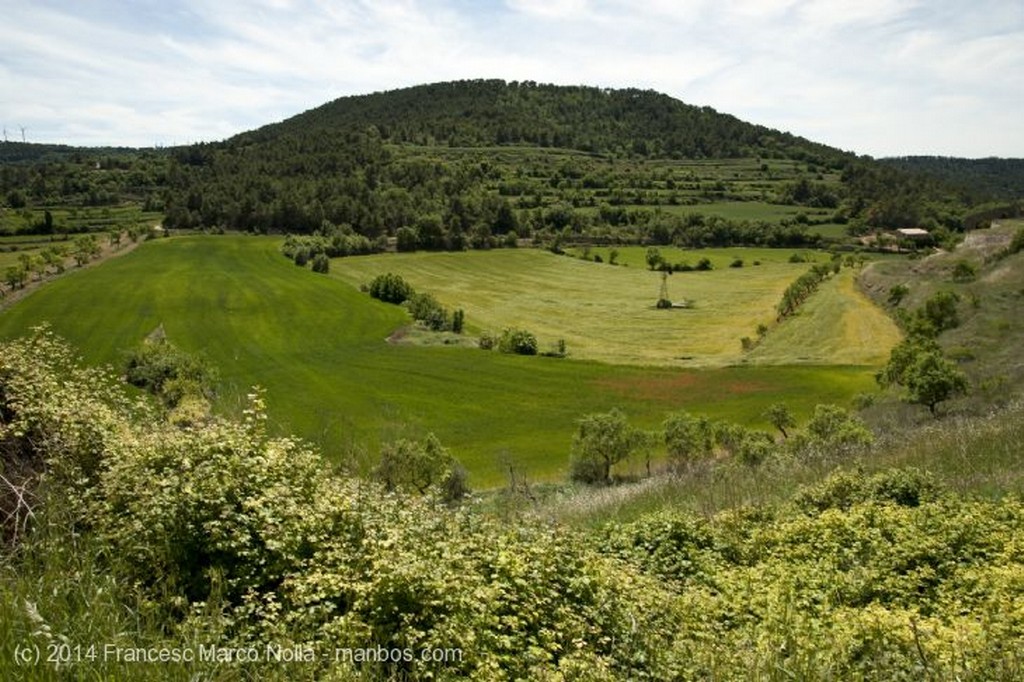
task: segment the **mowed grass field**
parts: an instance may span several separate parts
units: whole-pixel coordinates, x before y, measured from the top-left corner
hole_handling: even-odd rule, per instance
[[[654,307],[662,285],[662,273],[647,270],[643,247],[617,248],[619,266],[608,264],[611,249],[592,249],[590,254],[602,256],[603,264],[537,250],[448,253],[389,254],[334,260],[332,275],[358,287],[384,271],[400,274],[418,290],[431,293],[448,307],[465,309],[469,329],[499,332],[506,327],[526,328],[536,334],[543,350],[564,339],[571,357],[620,364],[704,367],[718,367],[746,362],[781,364],[882,364],[900,335],[892,320],[856,290],[851,269],[826,284],[800,314],[776,326],[775,307],[787,286],[811,266],[807,263],[789,263],[793,251],[751,248],[684,250],[666,248],[659,251],[668,262],[695,265],[700,258],[709,258],[714,270],[675,273],[666,280],[671,301],[687,301],[689,308],[661,310]],[[753,355],[742,352],[741,337],[756,335],[757,324],[765,324],[773,330]],[[828,261],[827,253],[802,252],[809,260]],[[738,259],[744,267],[728,267]]]
[[[204,353],[221,374],[220,411],[237,412],[251,385],[264,386],[272,422],[280,432],[295,433],[319,444],[329,458],[364,469],[374,461],[380,442],[402,436],[418,437],[433,431],[468,468],[473,487],[501,486],[510,464],[534,481],[563,478],[576,419],[585,414],[620,406],[635,424],[649,428],[658,425],[669,411],[682,409],[752,425],[766,426],[761,413],[770,404],[784,399],[801,418],[819,402],[847,404],[854,394],[873,389],[872,367],[775,365],[697,369],[616,365],[576,359],[507,356],[468,348],[403,346],[386,343],[386,337],[409,320],[401,308],[372,300],[340,277],[349,264],[334,260],[332,277],[298,268],[279,254],[280,239],[245,236],[194,236],[146,242],[131,253],[93,268],[70,272],[0,312],[0,338],[19,336],[45,321],[77,347],[88,362],[119,364],[125,352],[162,324],[169,340],[189,351]],[[615,268],[532,252],[460,254],[482,271],[498,261],[474,260],[475,256],[518,258],[525,269],[531,256],[560,268],[648,276],[637,268]],[[554,296],[552,283],[540,280],[532,298]],[[644,283],[644,305],[657,295],[658,279]],[[591,317],[616,316],[615,308],[595,304]],[[686,315],[695,311],[670,311],[668,315]],[[576,321],[563,313],[566,325]]]

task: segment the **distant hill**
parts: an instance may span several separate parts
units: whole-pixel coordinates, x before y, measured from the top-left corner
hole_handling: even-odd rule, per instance
[[[913,156],[881,159],[881,163],[913,173],[928,175],[955,186],[962,187],[983,200],[996,200],[1011,201],[1024,199],[1024,159],[1000,158],[968,159],[936,156]]]
[[[527,238],[548,244],[566,239],[687,244],[815,244],[818,238],[810,226],[823,226],[832,237],[900,227],[959,230],[983,220],[966,220],[990,209],[993,193],[956,185],[963,172],[941,175],[885,164],[648,90],[566,86],[495,80],[466,80],[340,98],[290,118],[219,142],[156,150],[95,149],[4,143],[0,149],[0,205],[38,211],[50,207],[145,203],[147,210],[164,210],[166,227],[300,233],[328,232],[365,237],[379,250],[400,237],[411,248],[483,248]],[[19,232],[40,219],[26,214],[0,231]],[[1002,169],[993,167],[985,184],[994,187]]]
[[[790,134],[745,122],[710,108],[688,105],[669,96],[649,90],[546,85],[529,81],[507,83],[501,80],[470,80],[430,84],[366,95],[343,97],[279,123],[239,136],[240,141],[261,141],[296,131],[360,129],[373,128],[385,142],[465,147],[520,145],[571,149],[594,153],[663,158],[727,158],[746,157],[789,158],[830,165],[853,155]]]
[[[135,149],[122,147],[80,147],[58,144],[46,144],[6,141],[0,143],[0,164],[39,163],[50,163],[66,161],[70,159],[77,160],[104,156],[129,154],[139,151]]]

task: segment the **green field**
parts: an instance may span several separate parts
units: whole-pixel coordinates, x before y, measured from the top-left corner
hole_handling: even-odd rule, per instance
[[[339,278],[356,260],[333,263],[336,276],[325,277],[294,266],[277,252],[281,239],[231,236],[175,238],[144,243],[131,253],[95,268],[68,273],[0,313],[0,338],[16,336],[44,321],[77,346],[89,362],[119,363],[124,352],[162,324],[170,340],[189,351],[205,353],[221,373],[220,410],[237,413],[251,384],[266,387],[270,414],[280,432],[295,432],[320,444],[330,458],[365,466],[382,440],[434,431],[468,467],[474,487],[500,485],[509,462],[534,479],[556,479],[564,475],[575,418],[620,405],[637,425],[653,427],[671,410],[684,408],[743,423],[763,425],[762,412],[771,403],[785,399],[799,416],[806,415],[818,401],[847,404],[851,396],[873,387],[872,368],[861,366],[757,366],[699,370],[615,365],[575,359],[504,356],[468,348],[389,345],[384,339],[408,320],[402,308],[376,302]],[[495,266],[495,258],[519,259],[521,269],[532,259],[572,273],[633,278],[645,282],[638,300],[648,306],[660,286],[655,275],[636,268],[615,268],[532,251],[451,255],[482,270]],[[727,277],[757,276],[753,267],[719,273]],[[590,310],[592,318],[620,314],[607,306]],[[737,332],[732,333],[729,346],[738,347]],[[683,317],[696,311],[665,312]]]
[[[464,309],[470,327],[497,332],[506,327],[521,327],[536,333],[543,349],[564,338],[571,357],[620,364],[704,367],[732,365],[747,361],[775,364],[881,364],[899,337],[898,329],[887,316],[856,291],[851,270],[824,286],[822,293],[797,316],[776,326],[774,309],[786,287],[810,266],[806,263],[789,263],[793,251],[749,248],[685,250],[666,248],[659,250],[666,261],[694,263],[708,257],[715,269],[704,272],[678,272],[667,279],[670,299],[690,305],[684,309],[659,310],[654,307],[661,288],[662,274],[646,270],[643,247],[617,248],[619,267],[608,265],[609,249],[591,249],[591,255],[602,255],[603,264],[533,250],[454,253],[391,254],[335,260],[332,275],[357,286],[386,271],[402,275],[418,290],[431,293],[448,307]],[[773,330],[752,356],[743,353],[740,338],[753,335],[759,323]],[[806,258],[827,261],[828,254],[805,252]],[[744,267],[728,267],[739,259]]]

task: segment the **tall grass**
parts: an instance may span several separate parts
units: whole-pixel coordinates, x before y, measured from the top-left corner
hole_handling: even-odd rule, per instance
[[[800,487],[818,482],[838,470],[858,470],[868,474],[909,466],[931,473],[944,487],[958,494],[996,500],[1008,495],[1024,496],[1024,403],[1017,401],[1008,407],[981,417],[953,417],[903,430],[890,430],[866,450],[843,454],[817,451],[791,454],[779,450],[775,456],[756,468],[729,460],[710,462],[680,475],[662,474],[638,483],[603,489],[567,487],[535,507],[535,513],[564,522],[587,525],[631,520],[665,508],[684,509],[709,516],[725,509],[780,503],[791,498]]]

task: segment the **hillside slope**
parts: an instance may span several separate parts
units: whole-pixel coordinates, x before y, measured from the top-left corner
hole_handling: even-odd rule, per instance
[[[236,141],[265,140],[278,135],[310,130],[363,130],[371,126],[386,142],[462,146],[490,146],[511,144],[572,149],[601,154],[615,153],[656,158],[720,158],[760,156],[801,159],[829,165],[853,156],[793,135],[748,123],[710,108],[688,105],[669,96],[649,90],[546,85],[528,81],[507,83],[501,80],[473,80],[429,84],[385,92],[340,98],[277,124],[237,137]]]
[[[954,251],[940,252],[919,260],[891,260],[873,263],[862,274],[861,283],[866,293],[881,305],[886,305],[889,292],[898,284],[907,287],[907,295],[896,308],[902,310],[914,310],[939,291],[950,291],[958,297],[957,312],[960,325],[943,333],[938,339],[947,352],[956,359],[971,381],[974,397],[966,401],[986,407],[993,402],[1002,403],[1021,393],[1024,386],[1024,365],[1018,351],[1024,341],[1024,320],[1019,313],[1024,293],[1024,252],[1010,253],[1010,245],[1021,238],[1017,235],[1024,230],[1024,220],[999,221],[988,229],[972,231]]]

